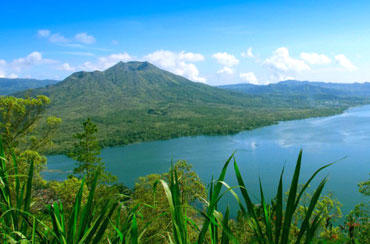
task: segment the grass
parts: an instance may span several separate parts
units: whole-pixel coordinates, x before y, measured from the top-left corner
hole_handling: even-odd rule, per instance
[[[248,210],[248,212],[242,210],[243,216],[247,218],[249,216],[253,223],[253,227],[255,232],[255,238],[257,242],[262,244],[266,243],[273,244],[284,244],[291,243],[289,240],[292,223],[292,219],[296,211],[301,198],[309,185],[319,172],[332,164],[326,165],[317,170],[304,185],[302,189],[298,192],[298,187],[301,165],[302,151],[300,151],[291,183],[287,203],[284,212],[283,199],[283,185],[282,181],[284,170],[283,168],[278,185],[278,188],[276,196],[276,204],[274,212],[266,203],[261,182],[260,180],[260,195],[261,200],[260,205],[262,208],[262,216],[258,216],[255,210],[255,204],[252,202],[239,170],[237,163],[234,160],[234,166],[236,177],[240,186],[241,186],[240,190]],[[319,215],[315,216],[311,223],[313,211],[318,201],[327,180],[325,177],[318,186],[314,193],[303,221],[300,226],[298,236],[295,243],[311,243],[315,233],[322,219]]]
[[[167,239],[169,243],[184,244],[193,243],[190,236],[190,231],[197,234],[195,243],[200,244],[205,243],[220,244],[238,243],[237,238],[230,225],[230,211],[228,207],[223,214],[217,208],[218,203],[226,193],[232,193],[239,204],[240,211],[251,226],[254,232],[253,240],[257,243],[266,244],[311,243],[322,219],[320,215],[313,216],[313,211],[326,183],[327,179],[323,179],[315,191],[305,216],[299,227],[299,232],[293,241],[291,235],[292,219],[297,209],[299,201],[309,185],[319,172],[330,165],[326,165],[316,171],[308,181],[304,184],[302,189],[298,191],[302,153],[300,151],[291,183],[287,203],[283,205],[283,178],[284,170],[282,171],[274,204],[267,204],[265,198],[261,181],[260,185],[260,207],[253,203],[233,155],[226,162],[218,178],[210,184],[208,197],[204,210],[200,211],[200,218],[196,221],[187,215],[190,206],[182,202],[182,193],[179,184],[177,171],[171,167],[169,181],[161,180],[157,181],[153,189],[155,194],[158,187],[163,187],[168,204],[167,214],[171,216],[172,232],[168,233]],[[5,154],[0,140],[0,236],[2,243],[56,243],[60,244],[105,243],[141,243],[141,238],[150,222],[144,224],[140,226],[137,220],[141,215],[141,204],[137,205],[125,211],[121,211],[129,207],[117,200],[106,199],[100,204],[95,200],[95,195],[99,174],[96,173],[88,195],[87,201],[83,202],[84,180],[76,194],[71,213],[67,214],[63,208],[63,204],[57,201],[47,207],[47,217],[41,220],[38,215],[32,212],[32,190],[34,170],[34,165],[31,160],[28,175],[18,175],[16,156],[10,157],[13,162],[13,168],[9,168],[8,158]],[[224,181],[227,169],[232,161],[234,161],[234,170],[239,186],[231,187]],[[241,198],[236,194],[235,189],[241,190]],[[9,172],[15,172],[11,176]]]
[[[2,243],[56,243],[65,244],[100,243],[106,231],[111,224],[111,219],[119,204],[119,202],[112,200],[108,200],[103,204],[103,208],[99,209],[94,199],[97,182],[99,176],[97,171],[90,189],[87,202],[82,205],[82,194],[85,183],[83,179],[80,189],[76,195],[72,211],[68,221],[61,202],[55,202],[48,207],[48,220],[43,222],[30,212],[32,200],[32,183],[34,172],[33,162],[31,160],[29,172],[23,185],[21,184],[23,176],[17,174],[17,165],[15,156],[13,156],[15,175],[8,175],[7,161],[0,139],[0,193],[1,197],[0,202],[0,231]],[[125,233],[131,233],[130,239],[133,243],[137,243],[137,235],[135,235],[135,213],[128,216],[128,221],[129,225],[122,225],[120,229],[116,228],[117,238],[113,237],[112,243],[126,243]],[[14,183],[15,189],[11,189],[12,183],[8,178],[15,178]]]

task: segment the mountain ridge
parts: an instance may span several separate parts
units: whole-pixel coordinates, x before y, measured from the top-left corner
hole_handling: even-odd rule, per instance
[[[357,96],[370,96],[370,83],[368,82],[358,83],[360,82],[348,83],[337,83],[317,81],[306,81],[290,80],[280,81],[281,82],[265,85],[256,85],[247,83],[243,83],[227,85],[217,86],[224,89],[236,91],[241,92],[247,94],[287,94],[294,91],[296,95],[308,95],[307,92],[311,95],[315,93],[324,93],[334,95]]]
[[[58,83],[60,81],[56,80],[48,79],[41,80],[37,79],[21,78],[0,78],[0,95],[9,95],[13,93],[20,92],[24,90],[30,89],[37,88]]]

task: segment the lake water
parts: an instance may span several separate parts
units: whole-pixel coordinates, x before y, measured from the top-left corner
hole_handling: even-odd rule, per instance
[[[344,213],[348,213],[356,203],[365,200],[358,192],[357,184],[369,178],[370,166],[370,105],[348,109],[342,114],[330,117],[281,122],[279,124],[226,136],[203,136],[185,137],[167,140],[142,143],[125,146],[121,146],[103,149],[102,156],[108,170],[119,177],[119,181],[130,187],[134,186],[135,181],[139,176],[143,176],[153,173],[167,172],[172,161],[183,159],[187,160],[205,183],[209,183],[212,177],[217,178],[227,158],[236,150],[235,156],[250,193],[258,200],[258,178],[260,177],[263,183],[264,191],[271,197],[275,194],[281,170],[285,165],[285,189],[289,185],[299,151],[302,147],[303,153],[301,181],[307,180],[314,171],[325,164],[346,157],[322,172],[312,186],[317,185],[319,179],[328,176],[328,180],[325,193],[333,193],[338,200],[344,204],[342,209]],[[63,155],[48,156],[48,172],[42,173],[47,180],[60,180],[65,179],[75,165],[74,161]],[[232,165],[230,165],[226,179],[229,185],[237,185]],[[230,205],[236,209],[237,205],[231,196],[225,196],[221,206]]]

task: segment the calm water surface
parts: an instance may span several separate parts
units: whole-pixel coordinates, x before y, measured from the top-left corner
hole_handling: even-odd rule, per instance
[[[236,158],[250,192],[258,200],[258,178],[261,177],[266,193],[271,197],[275,193],[281,170],[285,165],[285,186],[288,186],[299,150],[303,148],[302,180],[306,180],[319,166],[344,158],[319,175],[320,179],[328,175],[329,181],[326,187],[326,193],[334,193],[338,200],[344,204],[343,212],[347,213],[357,203],[363,200],[362,196],[358,193],[357,183],[368,179],[370,168],[370,105],[353,108],[339,115],[323,118],[315,118],[284,122],[275,125],[227,136],[199,136],[178,138],[164,141],[157,141],[103,149],[101,156],[106,164],[107,170],[118,176],[119,180],[129,187],[133,187],[136,179],[141,176],[153,173],[160,173],[168,171],[172,160],[184,159],[191,163],[203,182],[207,183],[211,180],[212,176],[217,177],[227,158],[236,150]],[[48,172],[42,173],[47,180],[61,180],[66,178],[75,165],[74,161],[63,155],[48,156]],[[232,167],[229,168],[226,180],[230,185],[237,185]],[[230,195],[221,202],[223,206],[230,205],[236,209],[237,205]],[[312,184],[317,185],[318,180]]]

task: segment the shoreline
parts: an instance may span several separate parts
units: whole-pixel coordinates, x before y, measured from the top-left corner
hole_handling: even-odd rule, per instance
[[[173,139],[192,137],[203,136],[207,136],[211,137],[216,136],[224,136],[231,135],[229,136],[235,135],[241,133],[245,131],[249,131],[279,124],[283,122],[318,118],[330,117],[342,114],[347,111],[354,108],[363,106],[370,105],[370,103],[366,104],[363,104],[352,106],[345,108],[336,108],[340,110],[339,112],[335,112],[331,113],[315,116],[304,116],[296,118],[276,121],[264,125],[252,127],[248,129],[244,129],[238,130],[233,133],[203,133],[188,135],[183,135],[165,138],[160,138],[152,140],[146,140],[125,144],[111,144],[101,145],[102,149],[127,146],[138,144],[150,142],[161,141],[165,141]],[[60,155],[65,155],[68,150],[54,151],[50,150],[52,151],[44,154],[45,156]]]

